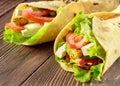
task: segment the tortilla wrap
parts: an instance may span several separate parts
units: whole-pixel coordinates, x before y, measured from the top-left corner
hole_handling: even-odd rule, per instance
[[[93,17],[92,22],[92,31],[95,37],[99,43],[102,48],[104,49],[105,53],[105,57],[103,62],[104,64],[102,71],[101,77],[105,72],[106,72],[119,57],[120,55],[120,48],[119,43],[120,45],[120,38],[119,40],[120,34],[120,13],[104,12],[96,12],[98,13],[93,13],[89,15],[86,16],[91,17]],[[72,20],[71,22],[64,27],[57,37],[54,44],[54,53],[56,53],[58,44],[64,41],[63,38],[70,32],[72,28],[71,28],[74,23]],[[75,72],[75,71],[72,65],[69,65],[61,61],[57,61],[64,70],[71,72]]]
[[[66,23],[60,26],[56,27],[53,27],[56,26],[54,23],[55,22],[51,22],[46,25],[42,26],[38,32],[34,35],[23,42],[17,43],[16,43],[13,41],[11,40],[15,37],[14,36],[13,37],[11,32],[11,34],[7,32],[5,30],[4,35],[4,40],[10,43],[14,43],[20,45],[20,44],[27,45],[34,45],[39,44],[50,41],[53,41],[58,33],[58,30],[59,32],[61,28],[62,30],[62,27],[68,22],[64,22]],[[11,23],[13,23],[13,19],[21,15],[21,13],[18,13],[21,11],[29,7],[33,7],[43,9],[47,9],[55,11],[57,11],[59,7],[63,7],[67,5],[63,2],[61,1],[38,1],[40,2],[35,2],[23,3],[19,4],[15,9],[13,13],[13,15],[11,19]],[[59,16],[53,21],[57,22],[56,21],[58,22],[59,18]],[[49,37],[48,34],[51,34]],[[55,25],[52,25],[51,27],[51,24],[53,24]],[[9,34],[9,38],[7,35]],[[62,13],[61,11],[60,15]],[[47,37],[45,36],[46,34],[47,36]],[[15,34],[17,34],[16,32]],[[16,37],[15,39],[17,39]],[[11,35],[11,38],[10,36]]]

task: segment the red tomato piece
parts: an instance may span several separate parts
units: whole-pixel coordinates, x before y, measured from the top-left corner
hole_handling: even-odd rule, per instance
[[[68,35],[67,33],[66,40],[67,44],[68,43],[71,48],[75,48],[76,50],[77,46],[76,48],[74,40],[75,36],[73,33],[69,33]]]
[[[76,36],[74,39],[75,42],[78,42],[83,39],[83,36]]]
[[[35,22],[42,24],[46,23],[44,22],[49,22],[53,20],[53,18],[49,17],[42,17],[45,15],[49,14],[50,11],[46,10],[36,11],[31,10],[33,9],[25,9],[24,11],[23,9],[22,15],[24,18],[32,21]]]
[[[87,42],[85,42],[83,38],[83,36],[79,36],[81,35],[77,36],[72,32],[68,34],[67,33],[66,40],[68,44],[69,44],[70,48],[76,49],[81,48],[81,47],[86,45],[87,44],[89,43]]]
[[[6,26],[15,31],[20,32],[20,31],[25,29],[24,28],[23,26],[19,26],[15,25],[12,23],[6,23]]]
[[[25,9],[28,11],[29,10],[30,11],[32,15],[40,17],[46,15],[47,15],[51,12],[48,10],[35,11],[33,13],[32,9]]]
[[[76,43],[76,47],[80,48],[88,44],[90,42],[85,42],[84,39],[82,39]]]

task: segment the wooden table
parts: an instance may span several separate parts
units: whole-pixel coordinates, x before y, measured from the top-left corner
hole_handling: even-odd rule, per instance
[[[72,73],[67,72],[63,70],[60,66],[55,60],[54,58],[53,47],[54,42],[45,43],[43,44],[31,47],[14,45],[15,44],[9,44],[3,41],[3,36],[4,24],[7,22],[9,22],[12,15],[14,9],[19,3],[31,1],[38,1],[36,0],[0,0],[0,86],[20,86],[18,85],[27,86],[69,86],[120,86],[120,59],[117,60],[114,64],[103,76],[101,80],[103,81],[99,82],[92,80],[88,83],[83,83],[77,82],[74,78]]]

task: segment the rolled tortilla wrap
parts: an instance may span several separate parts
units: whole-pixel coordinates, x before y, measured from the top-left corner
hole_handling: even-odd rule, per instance
[[[5,25],[4,38],[5,41],[10,43],[14,43],[20,45],[20,44],[27,45],[33,45],[40,44],[45,42],[52,41],[54,40],[58,32],[61,28],[62,25],[57,27],[57,28],[54,27],[55,25],[52,26],[50,25],[55,23],[51,21],[56,17],[56,14],[59,7],[63,8],[66,4],[60,1],[41,1],[37,2],[23,3],[22,3],[18,5],[15,9],[13,13],[13,15],[11,19],[11,23]],[[51,34],[50,36],[46,38],[44,35],[49,35],[47,34]],[[58,29],[57,33],[53,31]],[[15,30],[19,28],[19,29],[24,28],[21,30]],[[40,19],[39,17],[40,15]],[[45,20],[42,20],[43,19]],[[52,28],[54,29],[51,29]]]
[[[75,79],[81,82],[86,82],[90,81],[91,78],[94,78],[96,80],[100,80],[100,78],[111,66],[118,58],[120,55],[120,48],[119,46],[120,42],[119,38],[120,30],[120,15],[119,13],[103,12],[98,12],[85,16],[81,11],[71,22],[64,27],[57,37],[55,41],[54,48],[55,58],[56,60],[64,70],[69,71],[74,73],[74,75]]]

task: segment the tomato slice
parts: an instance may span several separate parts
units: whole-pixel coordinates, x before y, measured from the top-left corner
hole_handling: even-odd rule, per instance
[[[23,9],[22,15],[24,18],[32,21],[35,22],[42,24],[46,23],[44,22],[49,22],[53,20],[53,17],[44,17],[44,15],[48,15],[50,12],[51,11],[47,10],[33,11],[32,9],[25,9],[24,11]]]
[[[82,40],[81,40],[76,43],[76,47],[79,48],[80,48],[88,44],[90,42],[85,42],[83,38]]]
[[[83,36],[79,35],[80,36],[76,36],[73,32],[69,32],[71,33],[67,34],[66,39],[67,43],[69,44],[70,48],[76,49],[80,48],[85,45],[89,43],[87,42],[85,42],[83,38]]]
[[[6,23],[6,26],[15,31],[20,32],[22,31],[20,30],[24,30],[24,27],[22,26],[18,26],[12,23]]]
[[[50,11],[48,10],[35,11],[33,13],[32,9],[28,9],[24,10],[27,11],[31,13],[33,15],[38,17],[46,15],[48,15]]]

